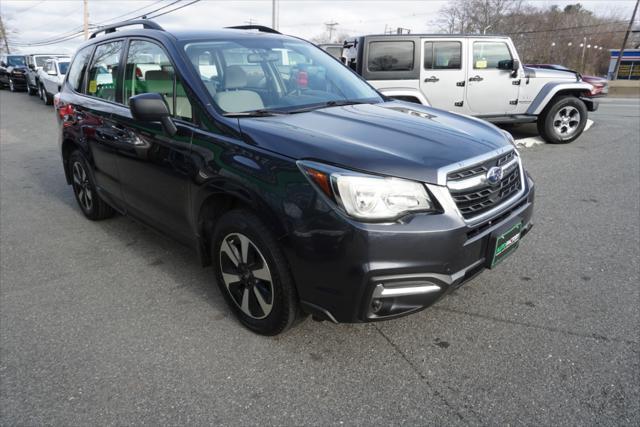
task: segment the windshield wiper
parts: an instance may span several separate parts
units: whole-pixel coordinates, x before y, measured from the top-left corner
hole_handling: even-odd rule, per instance
[[[262,117],[282,115],[289,114],[289,111],[284,111],[265,109],[258,109],[260,110],[255,110],[243,112],[230,112],[222,114],[226,117]]]
[[[333,100],[321,103],[306,106],[296,109],[287,110],[287,112],[292,113],[297,113],[311,111],[323,108],[338,106],[354,105],[363,104],[370,104],[370,101],[365,101],[349,100],[346,99],[342,100]]]

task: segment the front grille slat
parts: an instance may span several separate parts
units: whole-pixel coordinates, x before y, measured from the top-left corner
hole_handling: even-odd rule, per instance
[[[500,182],[493,186],[487,183],[469,190],[455,190],[449,189],[450,193],[460,212],[465,219],[471,219],[498,206],[515,194],[522,188],[522,181],[519,166],[511,170],[503,176]],[[447,182],[465,180],[478,175],[484,174],[493,167],[506,165],[513,160],[516,155],[515,150],[508,153],[491,159],[479,165],[475,165],[471,167],[449,173],[447,177]]]

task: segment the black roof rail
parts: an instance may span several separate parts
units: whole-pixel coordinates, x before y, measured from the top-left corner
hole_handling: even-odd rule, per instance
[[[241,25],[239,26],[234,26],[226,27],[224,28],[230,29],[251,30],[257,30],[260,32],[270,33],[275,34],[281,34],[280,32],[276,30],[266,26],[258,25]]]
[[[97,34],[103,32],[107,34],[115,32],[117,28],[128,26],[137,25],[142,25],[146,29],[153,29],[161,31],[166,31],[160,25],[153,21],[145,19],[140,19],[136,20],[123,21],[118,23],[108,25],[100,28],[91,34],[90,39],[95,38]]]

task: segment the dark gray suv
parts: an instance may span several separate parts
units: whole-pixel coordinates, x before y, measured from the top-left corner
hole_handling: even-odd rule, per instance
[[[55,103],[60,129],[60,146],[65,175],[85,216],[92,220],[106,219],[116,213],[127,214],[195,248],[203,265],[212,265],[220,290],[243,324],[257,333],[272,335],[282,332],[306,314],[335,322],[362,322],[389,319],[419,311],[486,268],[493,268],[518,247],[521,238],[530,230],[534,196],[533,183],[524,170],[511,136],[487,122],[444,111],[386,98],[337,60],[308,42],[261,27],[239,27],[207,32],[167,32],[153,22],[142,20],[103,28],[78,49]],[[121,27],[140,23],[143,29],[120,31]]]

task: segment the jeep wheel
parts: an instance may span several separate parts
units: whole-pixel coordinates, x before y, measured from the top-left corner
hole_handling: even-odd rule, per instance
[[[537,127],[539,132],[544,140],[550,143],[570,143],[580,136],[586,125],[588,114],[587,109],[583,101],[573,96],[568,96],[559,98],[554,102],[547,106],[538,119]]]
[[[246,210],[233,210],[223,215],[219,220],[212,237],[211,254],[216,272],[216,281],[225,299],[241,322],[252,331],[264,335],[276,335],[290,328],[298,317],[298,302],[294,283],[285,258],[274,236],[256,215]]]
[[[112,207],[102,200],[97,191],[89,165],[84,156],[80,151],[76,150],[69,157],[69,165],[74,193],[77,202],[85,216],[91,220],[101,220],[113,216],[115,212]]]

